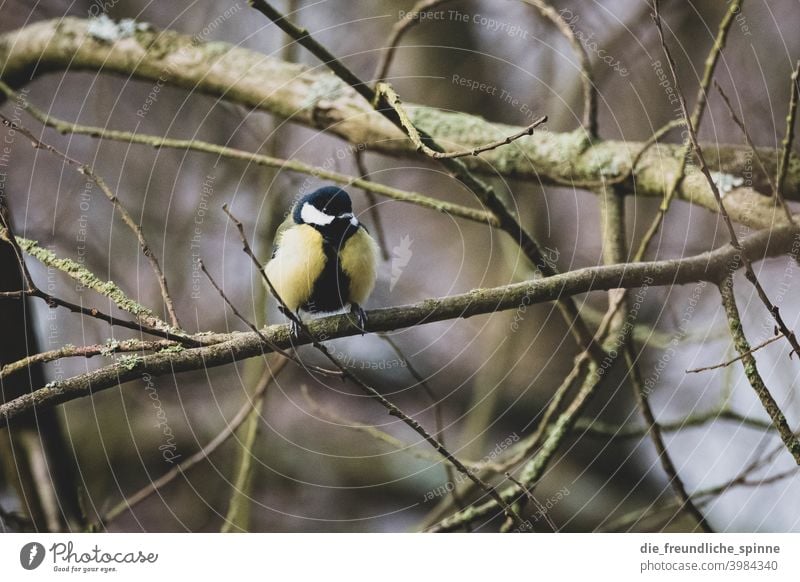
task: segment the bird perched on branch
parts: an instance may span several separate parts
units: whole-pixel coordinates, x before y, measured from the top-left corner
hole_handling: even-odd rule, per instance
[[[362,306],[374,288],[377,274],[378,248],[375,241],[353,213],[351,199],[345,191],[337,187],[331,186],[321,188],[301,198],[294,206],[291,213],[277,231],[272,258],[265,267],[265,273],[279,297],[279,308],[292,322],[292,334],[297,337],[300,328],[287,310],[300,317],[300,310],[311,313],[330,313],[349,307],[363,330],[367,318]]]

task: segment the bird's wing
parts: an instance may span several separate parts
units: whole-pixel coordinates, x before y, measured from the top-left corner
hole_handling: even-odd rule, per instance
[[[280,224],[275,233],[273,240],[273,245],[271,258],[275,258],[276,254],[281,243],[281,239],[285,231],[294,224],[294,223],[291,211],[284,221]]]

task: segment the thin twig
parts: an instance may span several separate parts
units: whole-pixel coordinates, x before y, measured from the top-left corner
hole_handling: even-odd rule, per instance
[[[598,137],[598,103],[597,90],[588,56],[585,47],[577,38],[573,29],[560,12],[556,10],[545,0],[522,0],[527,4],[534,6],[542,16],[551,21],[568,41],[578,59],[581,71],[581,79],[584,100],[583,113],[583,126],[592,140]]]
[[[417,145],[418,151],[433,159],[439,160],[454,159],[469,156],[476,156],[484,152],[492,150],[511,143],[522,137],[532,135],[535,128],[547,122],[547,116],[542,116],[522,130],[506,137],[469,149],[454,151],[441,152],[427,146],[421,139],[417,128],[409,121],[407,115],[402,115],[401,119],[409,122],[403,126],[409,136],[412,140]],[[380,93],[385,94],[387,85],[382,83],[377,86]],[[399,106],[399,99],[393,102]]]
[[[742,360],[746,356],[751,355],[763,348],[781,339],[783,336],[779,334],[763,342],[752,348],[743,354],[722,363],[710,366],[686,370],[686,373],[698,373],[727,367],[738,361]]]
[[[289,360],[281,357],[270,367],[268,366],[253,393],[242,406],[233,418],[229,424],[201,449],[163,475],[120,502],[102,516],[99,523],[105,526],[122,514],[130,510],[136,505],[149,497],[202,461],[207,459],[212,454],[233,435],[246,419],[253,408],[255,402],[258,402]]]
[[[435,429],[435,435],[445,447],[447,445],[444,433],[444,423],[443,412],[440,400],[436,398],[435,394],[427,381],[419,372],[397,343],[389,335],[381,334],[381,339],[388,343],[398,357],[404,361],[409,372],[425,393],[433,409]],[[444,462],[444,466],[448,482],[452,483],[456,483],[456,476],[452,465]],[[456,504],[463,509],[466,504],[457,490],[457,487],[453,487],[452,496]]]
[[[29,138],[36,149],[43,149],[55,155],[70,165],[76,168],[79,173],[86,176],[97,185],[119,213],[125,224],[129,227],[136,237],[142,252],[148,260],[157,279],[161,292],[172,326],[177,329],[181,328],[175,311],[174,304],[169,294],[166,280],[158,261],[147,242],[140,227],[108,186],[103,178],[98,175],[87,165],[71,157],[52,146],[40,140],[28,130],[0,113],[0,121],[7,127],[19,132]]]
[[[676,421],[659,423],[662,432],[675,432],[688,428],[700,426],[713,421],[727,421],[751,428],[755,430],[767,431],[775,429],[774,425],[770,422],[742,415],[726,408],[722,408],[699,414],[692,415]],[[588,436],[617,439],[641,438],[647,436],[649,428],[645,427],[635,427],[621,426],[614,424],[607,424],[592,418],[582,418],[577,421],[574,427],[574,432],[584,433]]]
[[[736,113],[728,97],[719,83],[715,79],[714,83],[716,88],[720,94],[731,118],[738,127],[745,138],[747,144],[753,154],[770,186],[774,196],[780,203],[789,222],[793,224],[794,220],[791,210],[776,183],[773,179],[765,164],[748,131],[743,122]]]
[[[124,328],[174,341],[189,347],[200,347],[208,344],[207,343],[185,335],[180,335],[164,330],[148,326],[140,322],[134,322],[121,319],[105,313],[95,308],[84,307],[59,298],[42,291],[37,288],[25,290],[0,293],[0,298],[18,298],[24,296],[36,297],[43,300],[50,307],[63,307],[72,312],[91,317],[107,323],[110,325]]]
[[[349,429],[365,433],[399,451],[419,459],[436,462],[440,462],[442,458],[440,454],[424,449],[417,449],[413,443],[406,442],[369,424],[361,423],[344,417],[318,403],[310,394],[307,386],[301,384],[301,393],[313,412],[323,417],[328,421]],[[469,460],[462,460],[463,464],[472,470],[478,470],[481,466],[480,462]]]
[[[390,257],[386,235],[378,205],[374,192],[363,188],[366,199],[369,205],[369,211],[373,227],[375,231],[382,257],[384,261],[388,261]],[[355,160],[360,179],[371,183],[372,180],[367,169],[363,150],[358,150],[355,154]]]
[[[625,347],[625,357],[630,374],[631,385],[638,405],[641,411],[647,427],[647,431],[655,447],[659,461],[680,504],[680,508],[687,511],[695,520],[700,530],[710,534],[713,530],[707,519],[694,503],[669,453],[663,438],[660,426],[656,420],[643,382],[639,368],[636,364],[629,341]]]
[[[412,8],[407,11],[402,19],[395,23],[388,38],[385,50],[375,70],[373,77],[376,84],[385,80],[387,76],[400,41],[407,32],[422,21],[418,15],[453,0],[419,0]]]
[[[786,119],[786,129],[782,145],[782,151],[778,167],[776,183],[776,190],[780,198],[784,205],[783,188],[788,169],[795,133],[795,121],[797,112],[800,89],[798,85],[798,78],[800,75],[800,60],[798,60],[796,67],[791,77],[791,83],[789,107]]]
[[[68,257],[60,257],[50,250],[42,247],[35,241],[16,236],[15,239],[22,251],[34,258],[42,264],[57,270],[69,277],[85,288],[90,289],[112,301],[120,310],[127,311],[148,326],[164,329],[170,329],[170,325],[158,317],[148,308],[143,306],[129,297],[117,284],[111,281],[101,279],[95,275],[82,264]]]
[[[521,489],[529,500],[533,503],[539,513],[549,525],[553,532],[558,532],[558,528],[549,516],[549,513],[545,507],[540,503],[529,489],[509,472],[505,472],[504,475]]]

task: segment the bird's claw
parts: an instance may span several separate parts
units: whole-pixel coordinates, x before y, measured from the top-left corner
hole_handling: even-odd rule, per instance
[[[279,311],[289,320],[290,330],[290,337],[295,340],[299,339],[302,329],[298,319],[300,319],[299,312],[294,314],[290,312],[282,307],[279,307]]]
[[[363,336],[366,332],[366,326],[368,318],[366,312],[360,305],[356,304],[351,304],[351,312],[356,318],[358,326],[361,330]]]
[[[298,340],[300,336],[301,331],[301,327],[299,323],[294,319],[290,319],[290,335],[294,340]]]

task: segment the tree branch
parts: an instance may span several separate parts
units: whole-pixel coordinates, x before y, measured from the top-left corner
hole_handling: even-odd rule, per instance
[[[499,287],[477,290],[402,306],[369,311],[365,332],[381,332],[457,318],[463,318],[517,308],[523,300],[532,305],[592,291],[640,287],[646,279],[651,286],[684,284],[703,280],[717,283],[722,280],[740,253],[731,246],[727,245],[719,249],[683,259],[584,268],[545,278]],[[266,350],[262,339],[255,333],[235,332],[210,336],[214,344],[173,353],[147,355],[125,366],[116,364],[49,385],[0,406],[0,428],[19,414],[38,406],[52,406],[112,387],[147,374],[157,376],[224,365],[243,359],[263,355]],[[765,230],[742,240],[743,251],[754,261],[788,252],[800,228],[784,225],[771,231]],[[327,340],[362,334],[363,330],[347,315],[336,315],[312,320],[306,324],[312,336]],[[282,348],[310,343],[310,338],[291,339],[287,324],[266,327],[262,333],[273,343]]]
[[[745,373],[756,394],[780,435],[783,442],[797,464],[800,465],[800,441],[789,426],[786,418],[759,373],[753,351],[744,333],[733,289],[733,276],[728,276],[720,283],[719,288],[734,344],[741,357]]]
[[[60,70],[105,72],[155,82],[161,78],[168,84],[219,97],[238,104],[263,110],[305,125],[328,131],[354,144],[365,144],[370,149],[391,155],[410,156],[417,152],[394,125],[380,115],[355,91],[325,71],[285,62],[221,42],[204,43],[172,31],[140,30],[132,36],[112,42],[92,37],[86,20],[65,18],[36,23],[0,36],[0,69],[4,82],[18,87],[45,73]],[[540,182],[545,185],[612,180],[629,172],[632,161],[645,145],[641,142],[602,140],[589,144],[584,131],[566,133],[542,132],[512,147],[493,150],[478,157],[462,158],[466,167],[478,172]],[[488,122],[480,118],[406,103],[411,121],[445,144],[458,144],[458,149],[474,147],[516,133],[524,128]],[[627,189],[636,195],[663,199],[669,187],[668,176],[676,174],[682,165],[681,146],[660,144],[648,149],[641,159]],[[737,188],[727,194],[726,202],[731,218],[760,229],[774,224],[774,200],[756,192],[770,192],[769,184],[760,176],[751,188]],[[677,193],[679,198],[717,212],[715,200],[701,173],[690,168]],[[748,148],[736,146],[715,146],[719,161],[713,170],[741,177],[747,170]],[[800,164],[793,155],[787,169],[783,193],[788,200],[800,200]],[[772,149],[760,150],[768,166],[777,174],[779,152]]]

